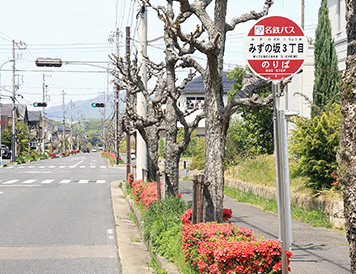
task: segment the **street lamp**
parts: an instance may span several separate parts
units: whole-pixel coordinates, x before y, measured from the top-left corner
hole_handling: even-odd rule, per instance
[[[3,63],[0,67],[0,146],[1,144],[1,140],[2,142],[1,137],[2,127],[1,120],[2,112],[1,95],[1,88],[2,90],[1,83],[1,73],[2,67],[7,63],[15,61],[12,59],[10,60],[8,60]],[[0,147],[0,165],[2,165],[2,151]]]

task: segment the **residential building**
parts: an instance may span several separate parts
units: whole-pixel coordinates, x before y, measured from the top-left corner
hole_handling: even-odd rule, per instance
[[[203,80],[202,76],[198,76],[188,83],[182,91],[182,93],[177,103],[179,108],[183,111],[187,112],[191,111],[195,108],[198,108],[192,114],[186,117],[188,123],[192,122],[195,118],[197,114],[198,116],[202,111],[204,106],[205,96],[205,89]],[[234,82],[227,77],[227,73],[225,70],[223,73],[223,83],[224,93],[223,98],[225,106],[227,104],[228,96],[228,91],[232,89]],[[204,119],[200,121],[197,130],[197,135],[204,136],[205,134],[205,121]],[[181,123],[177,125],[181,128]]]

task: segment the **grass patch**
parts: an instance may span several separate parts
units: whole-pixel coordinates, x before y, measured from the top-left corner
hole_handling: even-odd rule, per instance
[[[270,212],[277,215],[278,213],[277,202],[273,199],[267,199],[259,196],[255,196],[252,191],[246,192],[242,192],[236,189],[225,187],[224,193],[228,196],[240,202],[248,203],[260,207],[264,211]],[[293,220],[299,220],[310,224],[315,227],[319,227],[332,228],[332,224],[329,219],[328,215],[324,213],[317,209],[307,208],[309,209],[304,209],[295,204],[291,204],[291,216]]]

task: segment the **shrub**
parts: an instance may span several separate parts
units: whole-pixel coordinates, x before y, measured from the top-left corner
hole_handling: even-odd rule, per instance
[[[186,210],[181,218],[181,221],[183,225],[186,224],[192,224],[192,208],[190,208]],[[224,222],[227,222],[230,218],[231,220],[232,215],[232,211],[233,210],[224,208],[223,211],[223,218]]]
[[[302,175],[308,176],[310,179],[306,186],[316,190],[327,189],[332,187],[333,179],[330,175],[337,167],[336,154],[339,143],[340,117],[340,107],[336,104],[334,104],[320,116],[317,116],[312,119],[304,118],[296,118],[296,127],[292,132],[293,134],[291,140],[291,155],[297,158],[298,163],[298,167]]]
[[[181,249],[177,251],[177,244],[181,245],[182,234],[180,217],[188,207],[185,202],[176,197],[168,197],[160,202],[156,202],[154,203],[144,211],[142,217],[144,222],[143,227],[143,235],[146,241],[148,241],[154,252],[169,259],[167,260],[173,261],[175,257],[179,255],[178,253],[182,254]]]
[[[200,273],[278,273],[281,268],[281,249],[278,241],[269,240],[265,241],[257,241],[253,235],[251,230],[247,230],[242,227],[237,227],[230,224],[204,223],[193,225],[189,224],[182,226],[182,231],[183,237],[182,242],[185,255],[186,261],[198,267]],[[287,258],[292,256],[291,252],[287,252]]]

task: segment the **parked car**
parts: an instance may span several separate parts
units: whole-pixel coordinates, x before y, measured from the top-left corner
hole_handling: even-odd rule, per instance
[[[8,147],[2,144],[1,145],[1,154],[3,159],[11,159],[11,152]]]
[[[83,152],[85,153],[89,153],[90,151],[88,147],[84,149]]]

